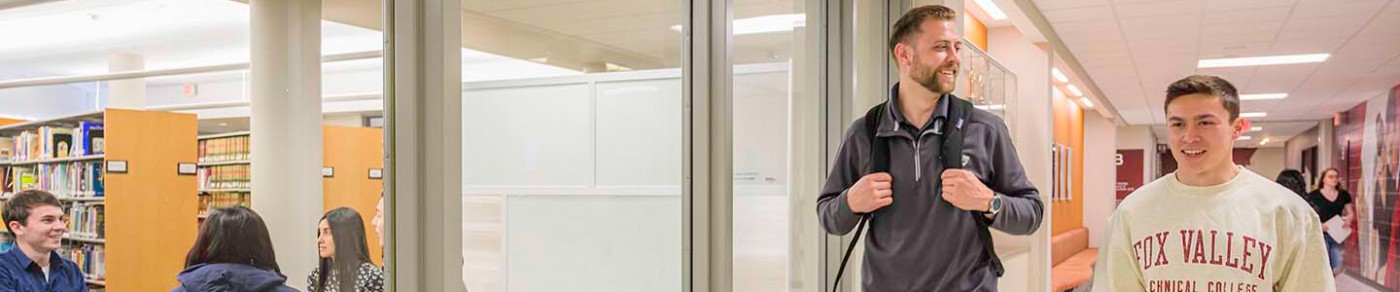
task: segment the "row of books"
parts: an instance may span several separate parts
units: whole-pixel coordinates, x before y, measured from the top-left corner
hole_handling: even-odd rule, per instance
[[[199,148],[198,154],[200,162],[217,162],[240,161],[245,161],[250,159],[250,137],[246,136],[237,136],[235,137],[228,137],[200,140],[198,144]]]
[[[105,206],[102,204],[84,203],[74,203],[69,206],[67,211],[70,217],[69,226],[70,236],[79,238],[96,239],[101,239],[105,238]]]
[[[247,192],[204,192],[199,195],[199,214],[203,216],[208,214],[209,210],[225,207],[238,206],[251,207],[251,194]]]
[[[243,163],[242,165],[224,165],[203,167],[198,170],[197,179],[201,190],[224,189],[245,189],[251,187],[251,166]]]
[[[71,128],[63,127],[41,127],[35,130],[25,131],[17,136],[5,138],[0,138],[0,145],[0,160],[27,161],[93,155],[104,153],[104,129],[102,123],[94,122],[81,122],[78,127]]]
[[[46,190],[60,198],[77,198],[100,197],[105,196],[102,163],[98,162],[71,162],[22,166],[12,166],[7,168],[7,174],[2,176],[6,179],[0,189],[0,193],[13,193],[21,190],[34,189]]]
[[[105,279],[105,247],[101,245],[76,242],[68,242],[63,245],[58,252],[62,256],[76,263],[83,273],[91,279],[100,281]]]

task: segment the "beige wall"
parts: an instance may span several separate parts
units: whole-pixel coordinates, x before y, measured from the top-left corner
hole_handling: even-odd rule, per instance
[[[1118,147],[1116,143],[1090,143],[1089,141],[1117,141],[1117,127],[1110,121],[1101,116],[1095,111],[1086,111],[1084,119],[1084,162],[1083,226],[1089,229],[1090,235],[1090,247],[1097,248],[1103,244],[1108,228],[1109,218],[1115,206],[1116,160],[1116,151]]]
[[[1029,42],[1017,29],[1010,27],[990,29],[988,54],[1017,75],[1015,103],[1010,105],[1007,114],[1016,117],[1008,124],[1019,157],[1032,183],[1040,188],[1046,214],[1040,229],[1033,236],[1007,236],[999,232],[992,232],[1000,254],[1026,249],[1024,261],[1014,258],[1004,263],[1009,273],[998,280],[1004,291],[1020,291],[1013,287],[1048,287],[1049,249],[1048,240],[1051,227],[1050,204],[1048,189],[1050,185],[1050,148],[1052,144],[1050,55],[1041,45]],[[1027,271],[1017,276],[1009,271]]]
[[[1246,168],[1272,180],[1276,178],[1280,171],[1285,169],[1284,157],[1285,155],[1285,148],[1279,147],[1274,147],[1270,148],[1260,148],[1256,151],[1251,159],[1251,165]]]

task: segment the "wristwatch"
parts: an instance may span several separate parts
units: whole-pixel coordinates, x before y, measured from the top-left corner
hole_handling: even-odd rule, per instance
[[[998,214],[1003,208],[1003,203],[1001,194],[995,194],[989,204],[989,209],[986,213],[990,214],[994,216]]]

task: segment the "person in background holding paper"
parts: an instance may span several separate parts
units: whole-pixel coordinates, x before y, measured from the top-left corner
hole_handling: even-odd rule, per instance
[[[1323,222],[1322,229],[1327,247],[1330,266],[1334,275],[1340,273],[1342,265],[1343,243],[1349,237],[1352,225],[1355,221],[1355,211],[1352,197],[1339,182],[1339,171],[1335,168],[1329,168],[1322,173],[1315,184],[1319,188],[1307,194],[1307,200],[1314,208],[1321,222]],[[1344,227],[1343,230],[1335,230],[1339,227]]]
[[[1179,164],[1178,170],[1139,188],[1123,200],[1112,216],[1106,244],[1101,247],[1093,276],[1095,291],[1335,291],[1334,276],[1326,267],[1326,250],[1318,217],[1306,201],[1288,189],[1233,162],[1233,144],[1241,134],[1249,129],[1248,122],[1239,117],[1240,102],[1236,88],[1224,79],[1215,76],[1193,75],[1172,83],[1167,89],[1164,103],[1171,155]]]

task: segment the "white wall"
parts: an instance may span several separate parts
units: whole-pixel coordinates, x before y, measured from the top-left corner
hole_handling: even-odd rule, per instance
[[[1093,141],[1117,141],[1117,127],[1110,121],[1102,117],[1095,111],[1085,111],[1084,135],[1084,178],[1083,223],[1090,233],[1090,247],[1097,248],[1103,244],[1105,237],[1099,235],[1108,233],[1108,220],[1115,207],[1116,195],[1115,187],[1116,181],[1116,150],[1118,146],[1114,143],[1097,143]]]
[[[1150,126],[1141,125],[1137,126],[1118,127],[1116,135],[1117,149],[1134,149],[1143,150],[1144,160],[1143,180],[1144,184],[1150,182],[1156,178],[1157,165],[1159,156],[1156,151],[1156,145],[1159,143]]]
[[[1318,128],[1314,128],[1306,131],[1295,136],[1286,141],[1284,147],[1286,151],[1285,163],[1285,167],[1291,169],[1301,169],[1302,165],[1301,157],[1302,151],[1310,147],[1319,145],[1318,134]]]
[[[1048,238],[1051,221],[1048,193],[1051,180],[1050,149],[1052,144],[1051,99],[1050,54],[1041,46],[1030,42],[1014,27],[992,28],[988,33],[988,54],[1015,74],[1017,78],[1015,104],[1009,105],[1008,114],[1016,117],[1009,126],[1017,152],[1031,182],[1040,189],[1045,208],[1044,219],[1039,230],[1033,236],[1007,236],[999,232],[992,232],[999,252],[1009,249],[1030,248],[1026,262],[1007,262],[1008,275],[999,279],[1000,286],[1012,287],[1011,282],[1026,282],[1031,287],[1048,286],[1049,253]],[[1012,266],[1013,263],[1024,263],[1025,266]]]
[[[1286,152],[1283,147],[1271,147],[1269,148],[1259,148],[1251,158],[1251,165],[1246,168],[1272,180],[1275,179],[1282,170],[1285,169],[1284,158]]]

